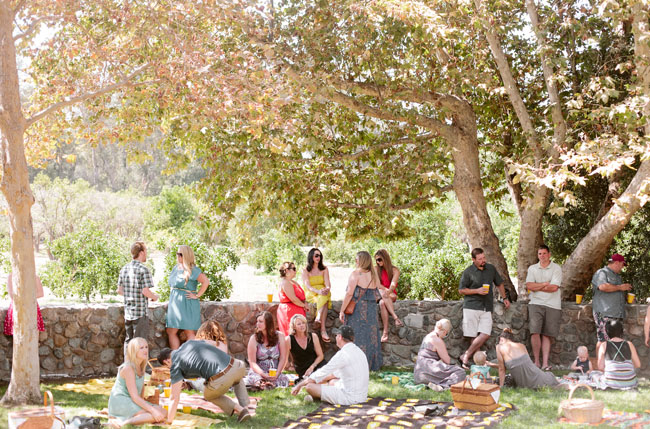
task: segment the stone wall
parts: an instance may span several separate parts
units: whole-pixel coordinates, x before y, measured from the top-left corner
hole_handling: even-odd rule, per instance
[[[117,367],[122,361],[122,347],[125,335],[122,304],[104,304],[100,305],[47,305],[41,308],[46,330],[39,335],[39,351],[42,377],[90,377],[115,374]],[[462,301],[397,301],[396,306],[397,315],[405,322],[405,327],[397,328],[391,320],[389,341],[383,344],[384,365],[412,366],[423,338],[433,327],[437,319],[448,318],[452,322],[453,330],[446,341],[451,356],[456,359],[468,346],[462,335]],[[202,302],[202,319],[216,318],[228,333],[229,347],[232,354],[241,359],[245,358],[247,342],[254,329],[256,313],[269,309],[274,315],[278,303],[234,303]],[[563,302],[561,333],[552,347],[551,364],[567,366],[575,357],[577,346],[586,345],[594,357],[596,339],[591,306]],[[514,303],[507,312],[499,303],[495,307],[493,336],[487,344],[488,357],[493,360],[496,334],[507,326],[511,326],[517,339],[530,347],[527,328],[527,307],[525,303]],[[635,344],[643,365],[642,370],[647,373],[650,353],[643,343],[643,326],[646,310],[646,305],[629,305],[627,309],[626,336]],[[156,356],[160,348],[168,346],[165,327],[166,304],[154,304],[149,311],[151,325],[149,342],[152,357]],[[0,335],[0,379],[9,380],[12,352],[12,337]],[[327,321],[328,331],[340,324],[337,317],[341,302],[334,302]],[[337,351],[334,342],[324,345],[326,355],[330,356]],[[6,309],[0,309],[0,320],[4,321]]]

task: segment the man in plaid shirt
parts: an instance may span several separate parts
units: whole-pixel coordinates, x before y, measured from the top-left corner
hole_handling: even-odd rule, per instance
[[[147,316],[148,298],[154,301],[158,300],[158,295],[149,290],[154,286],[152,277],[148,269],[144,264],[147,259],[147,250],[144,242],[138,241],[131,246],[131,253],[134,259],[124,266],[120,272],[118,282],[118,293],[124,296],[124,310],[126,337],[125,342],[125,350],[128,343],[132,338],[139,337],[147,339],[148,336],[149,324]]]

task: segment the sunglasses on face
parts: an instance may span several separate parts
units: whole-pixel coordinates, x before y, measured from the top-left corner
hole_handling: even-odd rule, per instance
[[[295,271],[296,269],[296,267],[295,266],[292,266],[287,268],[288,270],[292,270]]]
[[[180,257],[184,256],[181,254],[183,253],[178,252],[176,255]]]
[[[314,254],[314,256],[312,257],[317,258],[321,258],[321,255],[319,254]]]
[[[383,261],[383,259],[381,258],[376,258],[376,262],[378,263]]]

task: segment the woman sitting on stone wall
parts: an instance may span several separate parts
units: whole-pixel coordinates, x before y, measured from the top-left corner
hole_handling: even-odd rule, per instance
[[[108,409],[111,425],[116,428],[129,424],[134,425],[163,422],[167,415],[163,409],[146,401],[143,396],[145,368],[149,357],[147,340],[136,336],[128,344],[124,363],[119,367],[117,377],[109,398]]]
[[[499,338],[499,342],[496,348],[498,363],[500,386],[503,387],[506,373],[506,369],[510,372],[517,387],[533,388],[533,389],[545,386],[557,386],[558,382],[553,373],[544,371],[537,367],[531,359],[525,345],[514,341],[514,336],[510,328],[504,329]]]
[[[451,330],[452,326],[448,319],[442,319],[437,322],[433,331],[426,335],[422,342],[418,355],[414,370],[414,381],[418,384],[427,384],[433,390],[440,391],[448,388],[452,385],[466,379],[466,372],[459,366],[450,364],[450,357],[443,339],[448,335]]]

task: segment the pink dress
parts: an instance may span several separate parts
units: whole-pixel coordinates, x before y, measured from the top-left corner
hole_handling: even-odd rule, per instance
[[[4,323],[4,334],[12,336],[14,329],[13,304],[13,299],[10,299],[10,303],[6,315]],[[40,308],[37,302],[37,326],[38,330],[42,332],[45,331],[43,319],[41,313]],[[7,287],[7,291],[9,292],[9,296],[13,296],[13,288],[10,280],[12,273],[9,273]],[[42,287],[40,284],[40,280],[37,276],[37,291],[42,297]]]
[[[296,314],[306,315],[305,309],[293,303],[286,295],[281,288],[279,293],[280,299],[280,304],[277,310],[277,320],[279,329],[285,336],[289,334],[289,326],[291,318]],[[305,293],[301,286],[294,282],[292,282],[295,296],[301,301],[305,301]]]

